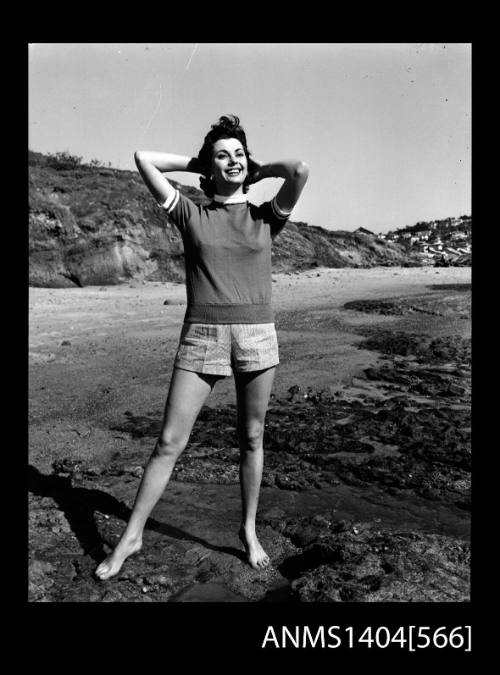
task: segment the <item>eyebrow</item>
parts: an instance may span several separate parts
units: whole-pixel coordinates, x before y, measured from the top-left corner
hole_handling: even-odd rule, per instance
[[[229,152],[228,151],[224,149],[219,149],[221,150],[216,151],[216,155],[217,154],[224,152],[223,153],[229,154]],[[237,152],[244,152],[244,149],[242,148],[238,148],[234,151]]]

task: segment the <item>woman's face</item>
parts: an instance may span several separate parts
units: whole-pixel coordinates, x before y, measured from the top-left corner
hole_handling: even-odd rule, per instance
[[[248,174],[248,164],[244,149],[240,141],[235,138],[224,138],[217,140],[213,147],[212,162],[212,171],[215,181],[217,194],[225,194],[230,187],[229,193],[234,193],[234,189],[242,186]]]

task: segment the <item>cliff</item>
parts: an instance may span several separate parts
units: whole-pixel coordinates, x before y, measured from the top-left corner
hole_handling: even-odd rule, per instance
[[[107,168],[96,162],[85,164],[66,153],[51,156],[29,151],[29,284],[33,286],[56,287],[117,284],[130,279],[142,279],[154,281],[182,281],[184,277],[184,261],[182,240],[175,226],[156,205],[137,172]],[[291,221],[275,240],[273,246],[273,270],[278,271],[301,270],[318,266],[335,267],[368,267],[384,265],[419,265],[418,259],[399,244],[385,241],[376,236],[359,232],[331,231],[304,223]],[[207,203],[207,199],[201,191],[172,181],[177,188],[196,203]]]

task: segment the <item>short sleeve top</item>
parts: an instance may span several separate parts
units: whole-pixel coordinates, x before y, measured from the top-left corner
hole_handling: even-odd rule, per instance
[[[222,203],[215,200],[206,205],[198,205],[176,190],[172,197],[160,205],[178,228],[183,239],[185,256],[187,300],[186,323],[266,323],[275,321],[271,304],[272,282],[271,251],[272,241],[284,227],[290,215],[279,208],[275,198],[257,206],[245,200],[237,203]]]

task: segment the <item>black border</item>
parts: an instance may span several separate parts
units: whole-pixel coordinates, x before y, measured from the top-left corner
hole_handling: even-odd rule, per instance
[[[32,637],[33,647],[51,651],[53,656],[66,650],[73,654],[73,662],[82,665],[87,661],[100,669],[107,659],[116,666],[121,655],[130,666],[138,656],[143,666],[158,661],[161,668],[170,668],[174,654],[187,668],[198,657],[208,666],[235,668],[252,664],[255,658],[262,656],[268,664],[291,658],[297,664],[318,656],[332,666],[344,659],[360,653],[369,660],[381,657],[392,660],[408,654],[398,647],[382,650],[360,648],[339,650],[261,649],[267,626],[353,626],[359,630],[365,627],[422,625],[434,627],[477,624],[473,611],[479,609],[474,572],[473,601],[469,603],[347,603],[315,604],[217,603],[189,605],[194,603],[109,603],[27,603],[27,563],[25,555],[17,568],[22,580],[16,588],[22,589],[20,604],[27,608],[30,624],[37,634]],[[94,37],[80,40],[74,37],[54,39],[42,33],[36,12],[31,17],[32,35],[22,43],[17,65],[24,68],[27,79],[29,42],[224,42],[215,35],[207,37],[209,30],[196,28],[191,32],[186,25],[172,37],[164,28],[160,39],[126,39],[122,36],[100,40]],[[257,40],[247,34],[240,42],[362,42],[359,35],[351,36],[322,35],[315,30],[314,39],[304,35],[304,27],[299,39],[294,38],[294,31],[276,30],[276,25],[270,25],[267,33],[286,35],[286,40],[277,40],[270,35],[262,41],[264,28],[256,33]],[[458,42],[472,44],[474,84],[479,70],[477,42],[473,41],[468,30],[457,39],[435,35],[431,38],[370,40],[364,42]],[[452,656],[466,657],[464,652],[432,649],[409,655],[415,663],[422,655],[445,659],[449,663]],[[478,301],[480,243],[476,235],[474,244],[473,305]],[[30,300],[26,293],[26,305],[16,300],[14,310],[21,312],[20,325],[26,320]],[[22,248],[28,249],[27,229],[15,224]],[[28,255],[21,266],[16,255],[16,270],[11,278],[19,279],[20,266],[28,277]],[[473,369],[474,402],[478,397],[477,368]],[[478,413],[473,404],[473,428],[479,428]],[[99,18],[93,13],[90,34],[94,33]],[[298,23],[302,23],[300,9],[292,9]],[[476,184],[473,179],[473,205],[477,207]],[[476,477],[473,485],[478,495],[480,478]],[[239,661],[227,661],[229,654],[234,654]],[[169,16],[168,5],[160,14]],[[476,348],[473,362],[479,366]],[[26,104],[25,131],[27,127],[28,108]],[[318,23],[322,13],[317,13],[314,20]],[[27,515],[27,503],[20,511]],[[473,104],[473,122],[477,107]],[[81,23],[79,29],[85,32],[85,25]],[[67,15],[73,13],[71,8],[66,8]],[[244,7],[245,15],[252,9]],[[490,569],[494,570],[494,557]]]

